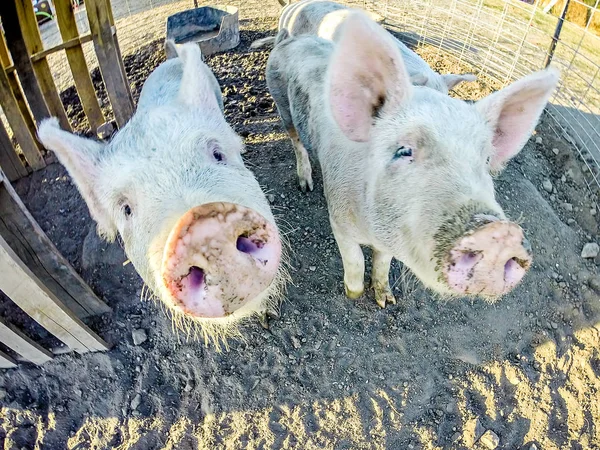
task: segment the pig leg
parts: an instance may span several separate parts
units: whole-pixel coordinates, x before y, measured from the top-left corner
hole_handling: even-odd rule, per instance
[[[300,140],[297,132],[295,128],[292,126],[287,130],[293,142],[297,163],[297,171],[300,187],[303,192],[311,191],[313,190],[312,169],[308,153]]]
[[[293,144],[297,162],[297,171],[300,188],[304,192],[313,190],[312,170],[308,153],[304,146],[300,140],[292,115],[286,84],[281,77],[277,70],[270,70],[267,74],[267,81],[269,90],[275,102],[284,127],[288,133]]]
[[[373,258],[372,279],[371,283],[374,291],[376,303],[382,308],[386,307],[386,303],[396,304],[396,301],[389,284],[389,273],[392,256],[373,249]]]
[[[360,245],[346,235],[332,222],[332,230],[341,255],[344,269],[344,284],[346,296],[351,299],[356,299],[362,296],[364,292],[364,273],[365,269],[364,262],[364,256]]]

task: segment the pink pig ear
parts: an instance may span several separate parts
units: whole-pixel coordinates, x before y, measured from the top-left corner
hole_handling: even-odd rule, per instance
[[[548,101],[559,81],[559,72],[555,69],[551,68],[546,70],[534,73],[487,97],[476,103],[476,107],[486,119],[490,127],[494,130],[493,143],[495,150],[491,160],[491,170],[496,171],[501,170],[507,162],[519,152],[531,135]]]
[[[359,11],[352,11],[343,23],[328,71],[329,101],[334,119],[345,135],[353,141],[362,142],[368,141],[373,121],[381,110],[388,111],[396,107],[407,99],[411,92],[410,79],[397,46],[392,37],[382,28]]]
[[[98,182],[99,169],[97,163],[99,156],[104,148],[104,144],[78,136],[60,129],[56,118],[50,118],[41,122],[38,131],[39,140],[46,148],[53,151],[62,165],[66,168],[86,203],[92,217],[96,221],[99,234],[110,241],[116,237],[116,228],[109,213],[102,204],[99,198],[99,189]]]

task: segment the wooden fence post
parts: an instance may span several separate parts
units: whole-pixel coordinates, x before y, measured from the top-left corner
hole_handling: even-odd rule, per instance
[[[89,351],[108,350],[108,345],[70,312],[44,285],[27,267],[13,251],[0,235],[0,272],[4,275],[0,279],[0,289],[15,303],[37,322],[72,349],[80,353],[84,353]]]
[[[48,291],[58,298],[79,318],[110,312],[111,308],[97,298],[91,289],[81,278],[69,263],[59,252],[27,210],[10,184],[1,180],[2,174],[0,170],[0,235],[11,248],[44,285]]]
[[[26,101],[10,55],[9,54],[5,39],[3,33],[0,33],[0,62],[7,73],[12,90],[17,102],[22,115],[29,129],[32,136],[35,136],[37,131],[35,123],[33,119],[32,114]],[[41,145],[37,146],[41,149]]]
[[[0,13],[6,41],[12,57],[14,66],[16,70],[28,103],[35,119],[38,123],[45,118],[50,117],[50,112],[44,98],[33,69],[18,20],[18,16],[14,0],[6,2],[0,2]]]
[[[31,62],[44,98],[51,113],[58,118],[62,128],[69,131],[71,130],[70,125],[55,84],[46,57]],[[44,50],[32,2],[31,0],[13,0],[16,6],[18,19],[27,51],[29,57]]]
[[[104,123],[104,117],[99,105],[81,44],[76,46],[65,49],[66,55],[71,68],[77,91],[80,98],[85,113],[88,119],[93,132],[96,133],[98,127]],[[70,0],[54,0],[54,7],[61,35],[64,43],[79,37],[78,29]]]
[[[16,153],[8,134],[3,126],[0,122],[0,168],[3,170],[10,181],[14,181],[28,174],[28,172]]]
[[[86,8],[92,36],[100,69],[118,126],[122,128],[132,116],[134,111],[134,104],[119,49],[113,29],[110,5],[107,0],[86,0]]]
[[[42,169],[46,164],[40,152],[37,140],[32,136],[25,120],[22,115],[16,99],[13,93],[7,76],[4,68],[0,68],[0,103],[15,135],[16,138],[27,161],[34,170]]]

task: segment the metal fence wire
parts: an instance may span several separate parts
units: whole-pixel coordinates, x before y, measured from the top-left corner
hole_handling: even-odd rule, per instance
[[[590,188],[598,194],[600,186],[600,0],[419,0],[355,0],[346,3],[376,12],[385,18],[385,26],[394,31],[408,44],[413,46],[430,63],[441,58],[453,61],[464,70],[469,70],[490,85],[490,89],[497,89],[550,63],[561,70],[561,82],[548,107],[550,127],[578,152],[582,159]],[[164,38],[166,31],[166,19],[171,14],[208,3],[192,0],[111,0],[122,52],[125,55],[154,40]],[[241,19],[278,17],[281,5],[275,0],[235,0],[210,2],[238,6]],[[57,54],[52,64],[56,81],[61,89],[73,84],[64,55]],[[54,21],[42,25],[41,31],[46,48],[56,44],[60,37]],[[78,25],[83,33],[87,30],[85,11],[78,11]]]

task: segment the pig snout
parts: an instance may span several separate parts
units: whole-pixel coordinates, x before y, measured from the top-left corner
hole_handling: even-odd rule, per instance
[[[520,226],[512,222],[488,217],[487,223],[474,229],[461,237],[447,255],[447,263],[444,269],[444,275],[451,290],[459,294],[480,295],[490,297],[498,297],[508,292],[514,288],[528,271],[532,261],[531,248]]]
[[[229,203],[220,202],[201,205],[193,208],[181,217],[170,232],[164,251],[161,272],[163,282],[174,303],[175,308],[188,315],[205,318],[219,318],[229,315],[257,297],[270,286],[277,274],[280,262],[282,247],[277,229],[258,213],[246,207]]]

